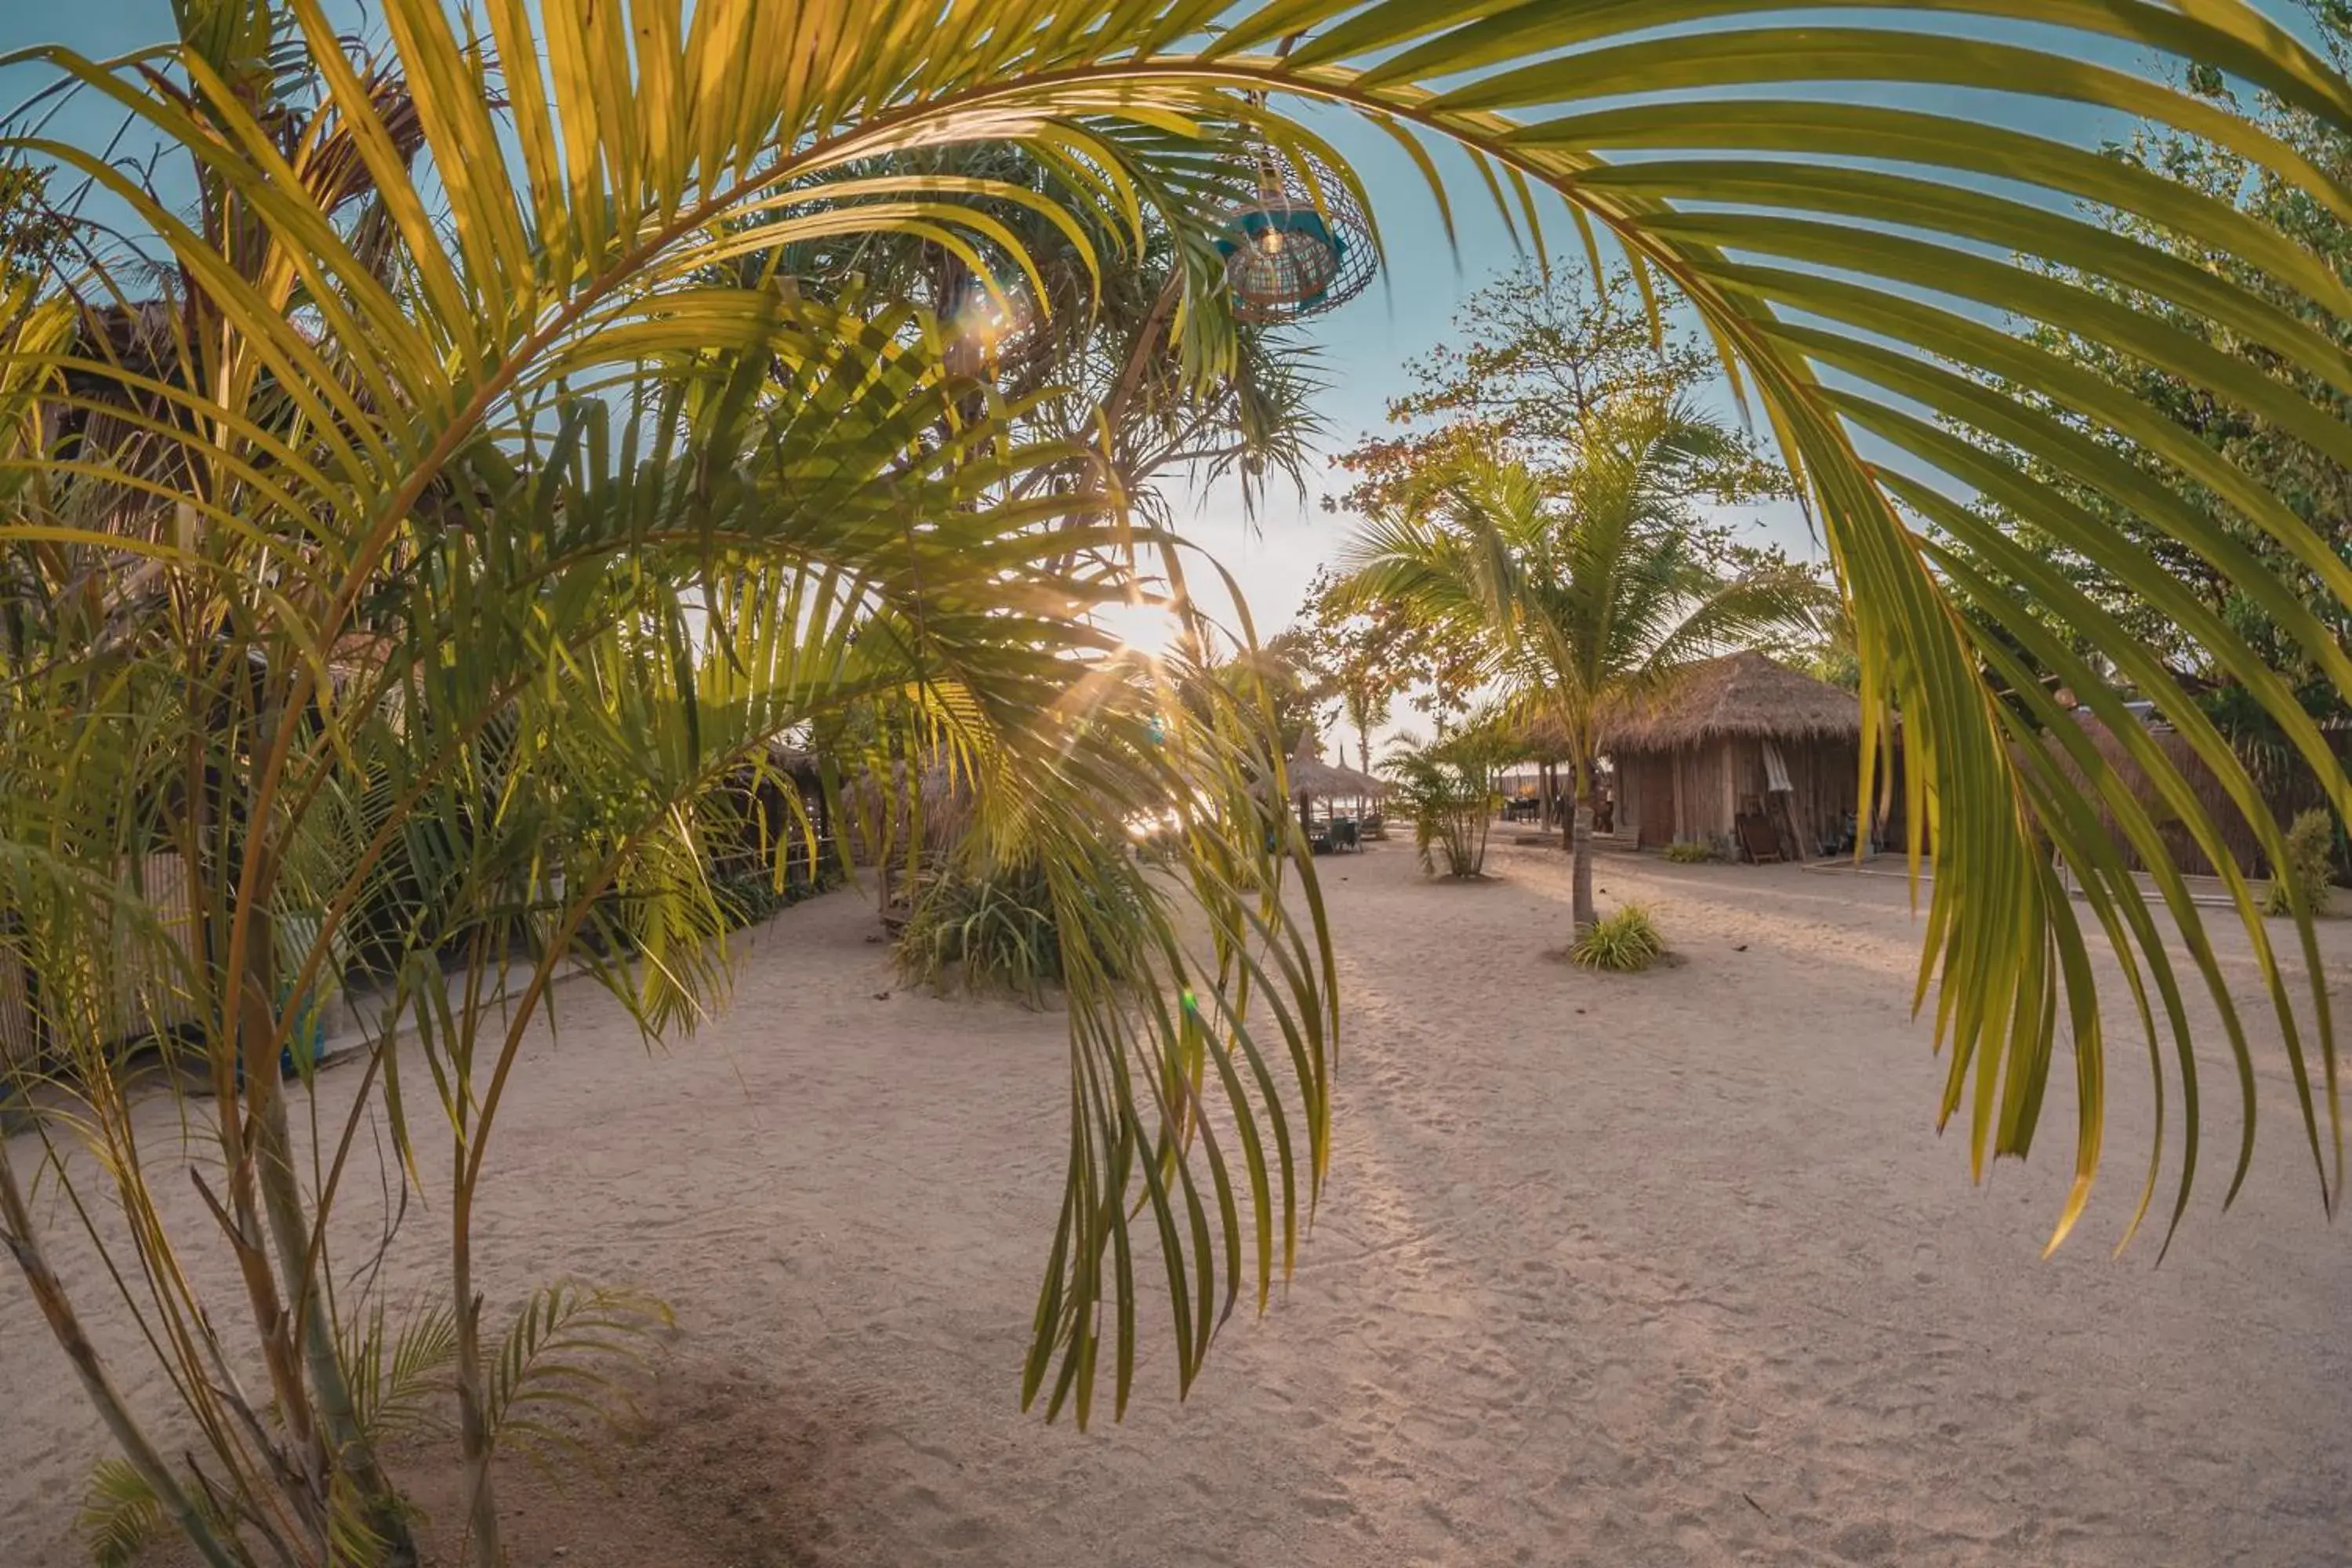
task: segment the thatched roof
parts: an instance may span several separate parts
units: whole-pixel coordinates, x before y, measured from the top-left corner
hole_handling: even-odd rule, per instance
[[[1507,734],[1513,762],[1561,763],[1572,760],[1573,751],[1566,728],[1554,714],[1547,712],[1532,716],[1512,726]]]
[[[1654,752],[1691,746],[1724,737],[1792,742],[1858,739],[1862,727],[1859,702],[1855,695],[1783,666],[1759,652],[1746,651],[1692,665],[1663,689],[1603,716],[1601,726],[1602,749],[1614,752]]]
[[[923,852],[927,854],[951,851],[969,831],[975,805],[970,773],[950,769],[944,762],[933,761],[914,771],[911,791],[908,763],[901,761],[891,763],[887,775],[869,767],[859,767],[845,780],[841,796],[850,839],[861,863],[871,863],[894,843],[901,854],[911,813],[919,808]]]
[[[1304,794],[1322,798],[1377,798],[1385,793],[1386,786],[1381,780],[1349,768],[1327,763],[1317,752],[1314,738],[1310,734],[1286,763],[1287,780],[1293,795]]]
[[[771,769],[803,782],[814,782],[819,775],[822,759],[813,751],[780,741],[769,742],[766,751],[766,762]]]

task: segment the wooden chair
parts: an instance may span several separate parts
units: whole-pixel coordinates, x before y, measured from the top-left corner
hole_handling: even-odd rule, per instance
[[[1752,864],[1762,864],[1781,861],[1784,858],[1780,842],[1780,837],[1768,818],[1762,813],[1742,813],[1735,817],[1736,834],[1745,856]]]

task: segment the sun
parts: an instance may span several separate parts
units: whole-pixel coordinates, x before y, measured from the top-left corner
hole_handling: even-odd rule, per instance
[[[1097,606],[1091,615],[1096,625],[1128,648],[1153,658],[1162,657],[1175,645],[1182,628],[1172,606],[1162,602],[1113,603]]]

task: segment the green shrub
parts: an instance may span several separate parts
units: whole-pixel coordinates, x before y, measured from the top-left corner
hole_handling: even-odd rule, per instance
[[[1066,963],[1065,939],[1051,889],[1044,873],[1033,865],[981,871],[949,870],[931,881],[917,900],[894,951],[901,972],[908,980],[941,990],[955,974],[968,990],[1007,993],[1034,1003],[1064,980]],[[1132,919],[1131,913],[1116,921],[1105,917],[1139,896],[1125,868],[1106,852],[1094,877],[1079,887],[1076,919],[1108,932]],[[1100,940],[1092,944],[1097,953],[1117,951],[1114,944]]]
[[[820,857],[814,870],[804,858],[794,858],[785,868],[780,879],[774,866],[753,859],[739,861],[713,871],[711,891],[728,931],[760,925],[783,910],[829,889],[841,881],[840,868],[827,857]]]
[[[1711,844],[1702,841],[1690,842],[1678,842],[1666,846],[1664,857],[1670,862],[1677,864],[1694,864],[1710,862],[1717,858],[1717,851]]]
[[[1645,969],[1664,952],[1664,942],[1646,910],[1639,904],[1627,904],[1613,913],[1596,921],[1579,936],[1570,950],[1572,960],[1581,967],[1615,972],[1636,972]]]
[[[777,886],[770,872],[756,869],[750,872],[723,876],[713,879],[712,894],[728,929],[734,930],[759,925],[793,900],[789,891]]]
[[[2299,813],[2285,833],[2284,863],[2275,868],[2263,904],[2266,913],[2280,914],[2291,911],[2291,890],[2300,889],[2312,914],[2325,914],[2329,907],[2334,845],[2334,822],[2326,809],[2316,807]]]

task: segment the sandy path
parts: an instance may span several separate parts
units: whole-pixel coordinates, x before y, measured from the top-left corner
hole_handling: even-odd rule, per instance
[[[1232,1324],[1188,1405],[1156,1361],[1123,1427],[1046,1428],[1014,1410],[1019,1358],[1060,1179],[1065,1055],[1057,1022],[1011,1008],[892,994],[867,914],[845,895],[790,912],[761,935],[724,1025],[653,1062],[593,999],[575,999],[499,1137],[504,1178],[482,1222],[495,1292],[562,1274],[647,1283],[671,1299],[682,1322],[638,1440],[562,1496],[525,1469],[511,1476],[517,1563],[618,1564],[1799,1563],[2338,1564],[2352,1561],[2352,1247],[2321,1217],[2277,1071],[2267,1073],[2268,1137],[2239,1209],[2219,1215],[2220,1164],[2172,1258],[2106,1252],[2136,1189],[2147,1115],[2137,1042],[2117,1038],[2107,1184],[2084,1234],[2047,1264],[2036,1256],[2063,1181],[2071,1107],[2055,1093],[2043,1159],[1971,1190],[1961,1148],[1929,1125],[1940,1069],[1905,1013],[1913,932],[1898,880],[1610,859],[1601,885],[1653,902],[1685,964],[1643,977],[1591,977],[1540,955],[1565,931],[1566,876],[1556,854],[1498,849],[1490,886],[1427,885],[1397,846],[1327,865],[1349,1002],[1333,1187],[1296,1283],[1268,1320]],[[68,1564],[71,1507],[99,1440],[11,1276],[0,1295],[0,1564]],[[395,1264],[420,1282],[433,1276],[434,1215],[413,1218]],[[2217,1148],[2234,1133],[2226,1074],[2211,1080]]]

